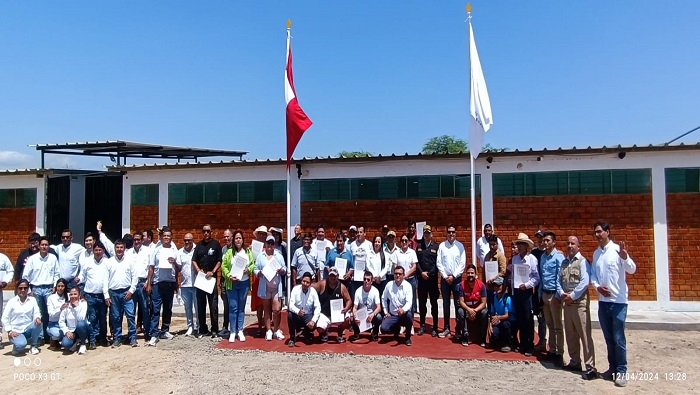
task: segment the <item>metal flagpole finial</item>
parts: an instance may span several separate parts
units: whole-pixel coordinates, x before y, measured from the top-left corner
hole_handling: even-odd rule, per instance
[[[467,3],[466,8],[467,16],[467,20],[465,20],[465,22],[470,21],[471,17],[471,4],[469,3]]]
[[[287,29],[290,29],[291,27],[291,21],[289,18],[286,24],[287,25]]]

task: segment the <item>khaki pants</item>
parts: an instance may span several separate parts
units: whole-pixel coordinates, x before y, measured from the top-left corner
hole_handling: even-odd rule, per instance
[[[564,339],[564,335],[562,319],[562,307],[561,300],[556,297],[556,294],[544,292],[542,296],[543,304],[543,310],[549,334],[548,344],[550,353],[561,355],[563,354]]]
[[[576,365],[581,365],[581,360],[580,349],[583,348],[583,354],[586,370],[595,369],[595,359],[594,346],[591,334],[590,303],[587,295],[585,295],[570,305],[564,305],[563,309],[565,332],[566,330],[566,340],[568,352],[571,358],[571,364]]]

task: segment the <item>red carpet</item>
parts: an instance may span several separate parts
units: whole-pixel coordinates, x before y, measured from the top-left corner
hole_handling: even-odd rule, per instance
[[[352,343],[348,341],[339,345],[336,341],[337,333],[335,327],[330,327],[328,343],[321,343],[317,331],[313,343],[309,345],[302,343],[303,336],[297,337],[296,347],[290,348],[287,344],[289,340],[286,316],[286,312],[282,312],[281,330],[288,337],[283,341],[275,340],[267,341],[263,338],[254,337],[258,329],[256,323],[245,328],[246,342],[237,341],[231,345],[226,338],[215,346],[222,349],[254,350],[299,353],[311,352],[318,353],[348,353],[352,352],[356,355],[378,355],[412,357],[422,357],[434,359],[469,360],[537,361],[536,356],[528,357],[516,352],[503,353],[498,350],[486,349],[474,344],[465,347],[450,338],[440,338],[430,336],[432,322],[428,317],[426,326],[428,332],[423,336],[412,335],[412,347],[404,345],[404,338],[402,334],[398,343],[394,340],[392,335],[380,335],[378,342],[369,342],[369,332],[362,333],[359,341]],[[347,340],[352,335],[352,331],[345,330],[344,336]],[[419,326],[416,319],[415,329]],[[453,319],[451,327],[455,328]]]

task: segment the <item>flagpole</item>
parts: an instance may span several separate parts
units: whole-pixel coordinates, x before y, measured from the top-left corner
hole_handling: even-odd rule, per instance
[[[291,214],[291,195],[290,191],[291,187],[290,168],[290,158],[287,159],[287,185],[286,208],[286,221],[287,241],[286,256],[287,254],[286,277],[287,291],[286,300],[288,306],[290,302],[291,290],[291,234],[290,230]],[[287,45],[286,56],[289,55],[291,35],[290,31],[291,27],[291,20],[287,20]]]
[[[476,216],[475,193],[474,157],[471,151],[474,147],[469,147],[470,149],[469,155],[470,161],[470,197],[471,219],[471,236],[472,258],[472,264],[477,265],[476,259],[477,255],[476,250]],[[471,6],[469,2],[466,7],[468,24],[471,26]],[[470,91],[471,89],[471,62],[469,62],[470,66],[469,81]],[[469,120],[469,128],[473,127],[471,120]],[[470,42],[469,31],[468,33],[468,43]],[[471,52],[469,49],[469,58],[471,58]]]

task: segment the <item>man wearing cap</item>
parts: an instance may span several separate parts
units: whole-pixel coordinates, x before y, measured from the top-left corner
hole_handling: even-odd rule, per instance
[[[412,346],[411,337],[413,326],[413,315],[412,311],[413,297],[412,287],[404,279],[405,269],[401,266],[394,267],[394,280],[386,285],[382,298],[382,306],[385,313],[381,326],[381,332],[385,334],[392,333],[398,342],[401,326],[405,329],[406,346]]]
[[[418,248],[416,252],[418,260],[417,272],[418,280],[418,294],[420,321],[420,326],[417,333],[419,336],[425,333],[425,326],[427,311],[426,305],[428,297],[430,298],[432,325],[431,336],[437,337],[438,311],[438,300],[439,296],[438,279],[437,256],[439,245],[432,240],[432,228],[429,224],[425,224],[423,231],[423,238],[418,241]]]
[[[515,321],[515,315],[512,304],[511,298],[508,294],[504,292],[504,278],[499,276],[494,279],[493,284],[495,291],[492,299],[493,301],[489,308],[489,317],[492,330],[490,338],[490,344],[491,348],[496,349],[500,348],[501,352],[510,352],[511,348],[508,345],[511,338],[511,328]]]
[[[398,261],[398,254],[399,248],[396,243],[396,233],[392,230],[388,230],[385,240],[384,252],[386,263],[387,274],[386,275],[386,282],[389,283],[393,280],[393,268],[397,265]]]
[[[222,255],[222,251],[220,243],[212,237],[212,226],[206,223],[202,228],[203,238],[197,244],[192,259],[192,265],[196,273],[203,273],[207,279],[216,278],[221,265]],[[206,322],[206,317],[207,305],[209,306],[211,330],[211,338],[217,337],[219,329],[218,322],[218,293],[216,285],[211,292],[213,293],[208,293],[198,288],[196,294],[198,313],[198,321],[200,329],[199,334],[200,338],[209,334],[209,328]]]
[[[300,284],[295,286],[291,292],[288,313],[288,325],[290,336],[289,347],[295,347],[297,329],[303,329],[305,343],[309,344],[313,337],[313,332],[321,313],[321,308],[318,295],[315,289],[311,286],[312,274],[309,272],[304,272],[301,277]]]
[[[466,256],[464,247],[461,242],[456,240],[456,228],[451,224],[447,226],[447,239],[441,243],[438,249],[437,267],[442,277],[441,288],[441,292],[443,300],[443,331],[438,334],[441,339],[450,336],[450,304],[454,304],[455,312],[458,308],[458,296],[456,292],[456,286],[460,282],[466,266]]]
[[[545,250],[540,259],[540,296],[543,302],[543,311],[549,334],[549,349],[548,358],[554,361],[558,367],[563,366],[563,349],[564,337],[562,319],[561,293],[557,291],[558,278],[561,266],[564,259],[563,254],[556,249],[556,236],[554,232],[546,231],[543,240]]]
[[[598,377],[595,365],[595,358],[594,345],[591,333],[590,306],[590,301],[588,293],[590,265],[580,252],[580,246],[579,239],[575,236],[569,236],[567,247],[567,256],[562,263],[558,279],[557,289],[563,304],[564,326],[568,353],[572,360],[563,369],[577,372],[582,370],[581,349],[582,347],[586,371],[582,376],[585,380],[591,380]]]
[[[494,232],[493,227],[489,222],[483,226],[482,235],[477,241],[477,253],[480,264],[483,269],[485,264],[486,259],[486,255],[491,251],[489,241]],[[505,253],[503,245],[500,239],[496,237],[497,243],[497,248],[501,253]]]
[[[616,386],[623,387],[627,385],[627,376],[626,340],[624,331],[627,312],[628,294],[628,287],[626,281],[626,274],[634,274],[637,266],[628,253],[625,242],[615,243],[610,239],[610,226],[604,222],[599,222],[594,225],[594,230],[599,246],[594,253],[591,268],[591,282],[598,292],[598,313],[600,325],[606,342],[609,366],[609,370],[601,375],[606,379],[613,379]]]
[[[341,312],[344,316],[344,321],[338,324],[338,334],[337,339],[338,343],[343,343],[347,340],[343,336],[344,330],[350,327],[352,317],[349,313],[352,308],[352,300],[346,287],[339,280],[339,274],[336,267],[332,267],[328,269],[328,279],[320,281],[312,285],[316,290],[318,294],[321,308],[321,313],[317,322],[317,328],[321,336],[321,341],[325,343],[328,339],[327,331],[331,324],[331,310],[330,308],[331,300],[339,299],[343,299],[343,308]]]
[[[512,259],[513,273],[513,283],[511,286],[513,290],[513,301],[517,327],[520,338],[520,352],[527,356],[531,356],[534,352],[534,322],[532,312],[533,289],[538,285],[540,279],[538,271],[538,265],[536,259],[530,252],[534,245],[531,239],[524,233],[520,233],[515,241],[517,253]],[[521,276],[525,278],[520,281],[517,279]]]

